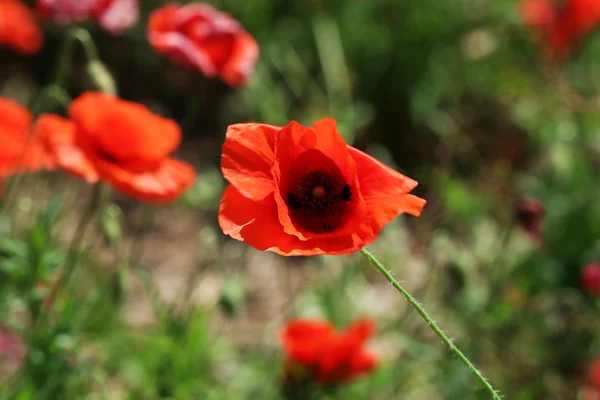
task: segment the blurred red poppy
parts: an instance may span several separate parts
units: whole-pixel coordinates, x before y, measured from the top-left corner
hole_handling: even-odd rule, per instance
[[[557,11],[550,0],[525,0],[520,2],[520,10],[521,16],[526,25],[527,25],[532,29],[539,31],[543,30],[550,26],[554,21]]]
[[[32,11],[24,4],[19,0],[0,0],[0,47],[6,47],[23,54],[32,54],[36,53],[41,49],[43,42],[43,36],[42,32],[38,26]]]
[[[541,241],[542,237],[541,229],[541,225],[546,212],[544,204],[539,199],[531,197],[522,198],[517,205],[516,209],[517,218],[520,224],[535,241]]]
[[[337,332],[331,324],[325,321],[301,320],[296,320],[288,323],[282,330],[280,338],[286,353],[286,371],[290,380],[315,380],[323,385],[329,385],[347,382],[364,373],[372,371],[378,364],[378,359],[364,348],[365,341],[373,334],[374,324],[367,320],[362,320],[352,325],[342,332]]]
[[[26,346],[22,339],[14,333],[9,330],[0,324],[0,361],[5,359],[10,360],[22,360],[26,353]]]
[[[228,14],[221,12],[206,4],[200,3],[192,3],[186,5],[168,4],[154,11],[150,16],[147,33],[149,42],[157,52],[168,56],[175,60],[198,70],[208,77],[218,77],[230,86],[239,86],[244,84],[253,70],[259,55],[259,48],[254,38],[243,29],[241,25]]]
[[[94,183],[100,180],[105,180],[118,190],[138,200],[153,203],[166,203],[176,200],[195,180],[195,169],[189,164],[168,157],[180,146],[181,132],[175,121],[158,116],[140,104],[122,100],[102,93],[87,92],[72,102],[69,108],[70,121],[57,116],[41,116],[36,126],[35,133],[54,156],[58,165],[65,170]]]
[[[69,24],[81,22],[91,19],[95,20],[106,30],[114,34],[120,34],[126,29],[136,24],[139,18],[139,7],[138,0],[38,0],[36,6],[37,11],[42,18],[50,19],[59,24]]]
[[[417,186],[417,182],[397,172],[364,153],[346,144],[337,131],[335,119],[325,118],[308,128],[293,121],[283,128],[253,123],[232,125],[228,128],[221,159],[221,170],[230,184],[223,194],[219,214],[219,222],[223,232],[260,250],[271,250],[283,255],[349,254],[374,241],[386,224],[403,212],[419,216],[426,201],[408,193]]]
[[[594,360],[590,362],[590,364],[588,368],[588,375],[590,383],[595,387],[595,388],[600,389],[600,358],[595,358]]]
[[[540,35],[546,51],[551,58],[560,59],[566,56],[588,35],[600,24],[600,0],[567,0],[564,5],[558,6],[550,0],[523,0],[521,10],[522,16],[525,22]]]
[[[582,271],[581,278],[581,288],[583,292],[596,296],[600,297],[600,262],[592,262],[584,267]],[[598,382],[600,385],[600,368],[599,366]]]
[[[45,152],[39,141],[29,135],[32,121],[32,116],[30,112],[18,103],[10,99],[0,97],[0,145],[0,177],[8,176],[20,173],[37,171],[41,169],[48,169],[52,167],[52,160]]]

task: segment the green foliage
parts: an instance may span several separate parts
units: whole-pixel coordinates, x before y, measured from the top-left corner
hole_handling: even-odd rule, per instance
[[[281,126],[293,119],[307,125],[326,115],[336,118],[343,138],[421,182],[415,193],[429,201],[419,220],[399,218],[387,227],[372,249],[507,399],[574,399],[586,384],[587,364],[600,353],[598,301],[580,290],[582,268],[600,258],[600,118],[598,112],[598,35],[593,35],[563,64],[549,64],[517,13],[517,1],[441,0],[325,0],[321,1],[217,0],[209,2],[237,18],[260,42],[261,58],[247,87],[234,91],[177,66],[152,51],[144,35],[148,13],[163,1],[142,1],[142,23],[117,39],[90,27],[101,61],[88,65],[76,58],[68,87],[48,90],[39,107],[45,111],[57,110],[66,96],[100,85],[126,98],[141,101],[187,125],[184,157],[203,157],[196,182],[175,208],[162,208],[148,239],[140,236],[139,206],[115,196],[99,208],[93,235],[79,242],[71,237],[82,216],[80,186],[69,196],[64,183],[49,176],[8,181],[0,206],[0,325],[21,337],[27,351],[11,374],[0,367],[0,399],[32,400],[109,399],[295,400],[482,399],[488,396],[389,285],[359,256],[288,260],[259,253],[220,237],[215,217],[224,183],[217,167],[226,124],[250,120]],[[324,318],[341,328],[366,315],[375,319],[378,329],[371,346],[382,356],[378,370],[352,383],[331,388],[285,386],[285,360],[276,335],[286,319],[293,317]],[[47,80],[65,29],[50,28],[45,51],[27,61],[2,52],[0,78],[2,93],[25,101]],[[538,197],[547,209],[541,225],[540,241],[527,234],[516,217],[515,206],[524,195]],[[193,290],[175,290],[183,305],[164,295],[159,250],[168,255],[167,267]],[[191,230],[198,255],[192,255],[192,278],[180,268]],[[66,285],[59,277],[71,261],[76,272]],[[140,316],[149,308],[151,314],[143,324],[132,323],[126,315]],[[59,194],[45,198],[39,182]],[[187,107],[191,97],[199,97],[198,107]],[[202,94],[192,82],[201,81]]]

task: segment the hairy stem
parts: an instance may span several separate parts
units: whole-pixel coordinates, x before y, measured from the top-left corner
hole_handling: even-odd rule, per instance
[[[494,400],[501,400],[499,393],[491,385],[476,367],[470,361],[453,343],[436,324],[429,315],[413,296],[405,289],[398,282],[384,266],[377,259],[368,249],[364,248],[360,251],[369,261],[372,265],[376,267],[379,271],[397,291],[401,293],[410,304],[421,316],[428,324],[431,328],[449,348],[474,375],[480,381],[490,394]]]

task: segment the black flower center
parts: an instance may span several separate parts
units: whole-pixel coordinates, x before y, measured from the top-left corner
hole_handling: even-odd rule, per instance
[[[342,180],[336,179],[329,173],[315,169],[307,174],[291,188],[287,196],[287,203],[295,223],[308,232],[317,233],[323,233],[330,232],[338,228],[343,222],[343,217],[347,209],[348,204],[352,199],[351,187]]]

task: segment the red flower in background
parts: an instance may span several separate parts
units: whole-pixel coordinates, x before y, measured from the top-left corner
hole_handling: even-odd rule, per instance
[[[0,325],[0,361],[6,360],[10,360],[14,361],[23,359],[26,353],[26,347],[24,343],[21,338],[9,330],[4,327]]]
[[[600,22],[600,0],[567,0],[563,6],[557,6],[550,0],[523,0],[521,10],[522,17],[527,24],[540,35],[546,51],[550,57],[557,59],[563,58],[569,54],[575,46],[597,27]]]
[[[219,222],[223,232],[260,250],[269,250],[285,255],[349,254],[372,242],[386,224],[403,212],[419,216],[426,201],[408,193],[417,186],[417,182],[397,172],[364,153],[346,144],[337,131],[335,120],[325,117],[308,128],[293,121],[283,128],[253,123],[232,125],[228,128],[221,160],[221,170],[230,184],[223,195],[219,212]]]
[[[581,280],[581,288],[583,292],[596,296],[600,297],[600,262],[594,262],[585,266],[582,271]],[[600,369],[599,367],[598,381],[600,384]]]
[[[59,24],[69,24],[82,22],[91,19],[95,20],[106,30],[114,34],[120,34],[126,29],[136,24],[139,18],[139,7],[138,0],[38,0],[36,8],[39,14],[44,18],[50,19]]]
[[[522,227],[529,233],[534,240],[539,241],[541,240],[541,224],[546,211],[543,203],[539,199],[531,197],[525,197],[517,204],[517,218]]]
[[[595,388],[600,389],[600,358],[595,358],[590,364],[588,370],[588,374],[590,382]]]
[[[301,320],[290,321],[283,329],[280,338],[286,353],[286,368],[289,378],[293,380],[313,379],[323,385],[340,384],[351,380],[359,375],[373,370],[378,364],[377,358],[364,348],[364,344],[373,333],[374,325],[371,321],[362,320],[352,325],[342,332],[337,332],[331,324],[323,321]]]
[[[540,32],[549,27],[554,22],[557,11],[550,0],[523,0],[520,5],[520,12],[525,24],[534,30]]]
[[[259,48],[254,38],[236,21],[229,15],[219,11],[206,4],[200,3],[193,3],[186,5],[168,4],[151,13],[148,25],[148,40],[157,52],[168,56],[179,62],[198,70],[208,77],[218,77],[230,86],[239,86],[244,84],[253,70],[259,55]]]
[[[102,93],[88,92],[72,102],[69,108],[70,120],[53,115],[40,116],[35,128],[35,134],[45,145],[47,150],[52,153],[61,168],[94,183],[100,180],[105,180],[118,190],[141,201],[156,203],[166,203],[176,200],[195,180],[195,169],[189,164],[168,157],[180,146],[181,132],[177,124],[172,120],[160,117],[139,104],[122,100]]]
[[[30,136],[31,123],[33,118],[30,112],[18,103],[10,99],[0,97],[0,177],[4,177],[25,172],[33,172],[42,169],[51,169],[53,166],[52,158],[45,152],[41,143],[34,137]]]
[[[38,26],[32,11],[25,5],[18,0],[0,0],[0,47],[6,47],[23,54],[33,54],[38,52],[42,46],[43,42],[43,36],[42,32]]]

